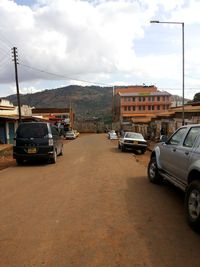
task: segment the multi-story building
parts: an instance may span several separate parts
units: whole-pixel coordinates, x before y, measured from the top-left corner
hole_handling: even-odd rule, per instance
[[[170,108],[171,100],[171,96],[168,92],[164,91],[159,91],[156,87],[152,85],[153,86],[135,86],[121,87],[115,88],[114,93],[114,107],[113,111],[115,121],[119,120],[121,124],[132,123],[147,123],[151,121],[151,118],[155,117],[157,114],[162,113],[166,111]]]

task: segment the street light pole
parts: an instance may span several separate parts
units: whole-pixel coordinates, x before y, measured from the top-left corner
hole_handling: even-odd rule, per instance
[[[167,22],[163,21],[153,20],[154,21],[150,21],[150,23],[154,23],[171,24],[177,24],[182,25],[182,125],[186,124],[185,123],[185,116],[184,105],[185,89],[185,77],[184,73],[185,71],[184,64],[185,66],[184,50],[184,22]]]

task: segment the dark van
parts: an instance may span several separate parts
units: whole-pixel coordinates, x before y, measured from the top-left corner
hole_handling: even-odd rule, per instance
[[[24,122],[19,125],[17,130],[14,144],[13,149],[13,158],[16,159],[17,164],[23,164],[25,160],[40,159],[44,159],[48,160],[52,163],[56,163],[57,155],[62,155],[63,151],[63,142],[58,130],[57,127],[46,122]]]

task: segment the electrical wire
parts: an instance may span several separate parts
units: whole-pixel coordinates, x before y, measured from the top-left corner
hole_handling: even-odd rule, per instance
[[[4,54],[2,54],[0,58],[0,65],[1,63],[4,59],[9,57],[9,59],[11,59],[10,55],[6,53]]]
[[[8,40],[2,33],[1,31],[0,33],[0,40],[4,43],[6,43],[9,48],[12,48],[14,46],[11,42],[11,41]],[[4,39],[4,40],[3,41],[3,39]]]
[[[74,78],[64,75],[57,74],[43,70],[24,64],[20,63],[18,64],[21,65],[21,66],[29,68],[39,72],[54,76],[69,80],[75,80],[73,81],[83,82],[91,84],[105,86],[110,86],[108,87],[112,86],[112,85],[104,83],[94,82],[80,79]]]

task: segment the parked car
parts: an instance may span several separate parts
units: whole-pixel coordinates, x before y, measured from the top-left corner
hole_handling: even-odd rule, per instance
[[[115,140],[113,139],[118,139],[118,137],[115,131],[116,130],[112,130],[108,132],[108,139]]]
[[[65,135],[65,138],[71,140],[76,139],[77,136],[75,132],[73,131],[67,131]]]
[[[76,138],[77,137],[79,136],[79,132],[77,130],[73,130],[75,134]]]
[[[13,157],[18,164],[23,164],[25,160],[42,159],[47,159],[52,163],[56,163],[57,155],[63,155],[63,144],[62,139],[56,126],[51,125],[50,123],[42,122],[22,122],[19,126],[16,132],[16,136],[14,140],[13,153]]]
[[[127,149],[131,149],[133,150],[140,151],[141,154],[145,153],[147,148],[147,142],[144,138],[142,134],[134,132],[125,132],[124,135],[119,138],[118,144],[118,148],[124,151]]]
[[[200,124],[195,125],[189,125],[180,127],[166,142],[162,142],[157,144],[153,149],[148,167],[148,177],[150,182],[158,184],[162,182],[164,179],[170,182],[185,192],[185,208],[187,220],[192,229],[196,231],[200,232]]]
[[[117,140],[118,138],[117,134],[114,132],[113,132],[109,134],[109,139],[112,140]]]

